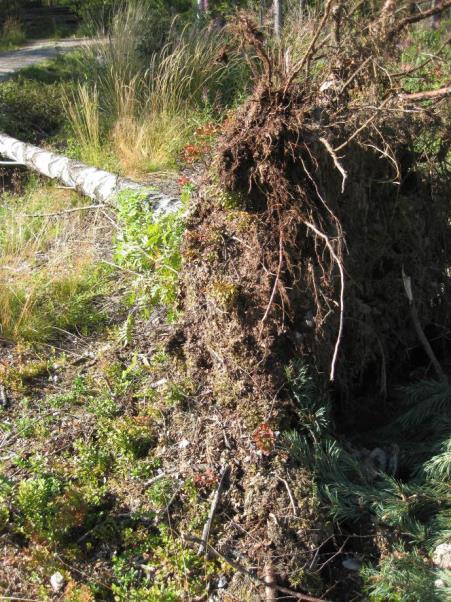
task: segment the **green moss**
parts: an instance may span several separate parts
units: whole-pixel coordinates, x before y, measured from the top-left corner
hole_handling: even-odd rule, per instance
[[[227,310],[230,310],[237,298],[239,293],[239,286],[232,282],[223,279],[219,279],[213,282],[212,282],[207,293],[209,297],[218,303],[222,307]]]

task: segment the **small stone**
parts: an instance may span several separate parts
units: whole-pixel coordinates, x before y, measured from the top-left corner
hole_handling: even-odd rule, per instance
[[[348,558],[342,561],[342,566],[346,569],[352,571],[359,571],[360,567],[361,567],[361,563],[359,560],[352,558]]]
[[[434,564],[438,567],[446,570],[451,569],[451,544],[443,543],[438,546],[434,551],[432,556],[432,560]]]
[[[218,581],[217,584],[217,588],[220,589],[224,589],[227,585],[228,582],[226,577],[225,576],[221,576]]]
[[[184,439],[180,441],[178,445],[179,449],[186,449],[190,444],[190,442],[186,439]]]
[[[434,582],[435,587],[439,589],[445,588],[447,585],[447,583],[442,579],[436,579]]]
[[[63,575],[59,572],[55,572],[50,578],[50,583],[52,588],[55,593],[60,592],[64,586],[65,582],[65,579]]]

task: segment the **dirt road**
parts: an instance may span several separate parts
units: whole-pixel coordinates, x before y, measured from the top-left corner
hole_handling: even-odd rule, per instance
[[[35,42],[15,51],[0,53],[0,81],[4,81],[20,70],[56,57],[60,54],[81,46],[92,41],[84,38],[57,40],[41,40]]]

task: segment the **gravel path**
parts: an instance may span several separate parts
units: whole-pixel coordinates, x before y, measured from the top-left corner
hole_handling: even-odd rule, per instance
[[[56,40],[40,40],[26,46],[18,50],[0,53],[0,81],[4,81],[20,70],[56,57],[60,54],[92,42],[93,41],[86,38],[76,38],[54,41]]]

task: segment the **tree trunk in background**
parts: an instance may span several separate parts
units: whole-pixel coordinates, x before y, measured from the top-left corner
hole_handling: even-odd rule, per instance
[[[273,0],[274,24],[274,34],[276,38],[280,38],[281,31],[283,22],[282,23],[283,17],[283,8],[282,4],[283,0]]]
[[[120,192],[127,190],[132,190],[146,192],[153,211],[158,215],[168,213],[177,209],[180,205],[179,200],[157,192],[149,192],[148,188],[138,183],[81,163],[21,141],[0,133],[0,154],[15,162],[22,164],[52,179],[57,179],[65,185],[94,200],[101,202],[113,201]]]
[[[260,0],[259,5],[259,21],[260,27],[262,27],[264,23],[265,4],[265,0]]]
[[[440,26],[441,22],[442,12],[432,16],[432,28],[433,30],[437,30]],[[434,0],[433,4],[434,8],[438,8],[442,6],[442,0]]]

